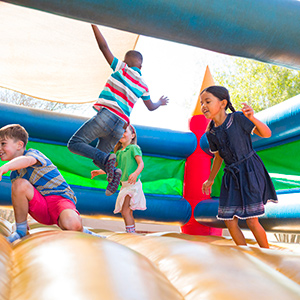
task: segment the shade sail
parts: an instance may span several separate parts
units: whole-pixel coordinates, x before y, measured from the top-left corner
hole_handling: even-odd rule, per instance
[[[90,24],[31,9],[0,2],[0,86],[20,92],[38,98],[53,101],[68,103],[79,103],[92,102],[96,100],[111,72],[110,68],[98,47]],[[134,48],[137,41],[138,35],[104,27],[99,27],[106,39],[113,54],[122,60],[127,51]]]

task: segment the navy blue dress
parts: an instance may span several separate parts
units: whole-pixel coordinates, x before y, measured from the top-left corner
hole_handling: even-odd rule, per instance
[[[264,213],[264,205],[269,201],[277,202],[277,196],[271,179],[262,161],[253,149],[251,138],[251,133],[256,126],[241,112],[236,112],[227,115],[226,119],[223,124],[217,127],[212,127],[207,133],[206,132],[211,152],[218,152],[220,156],[224,159],[225,165],[220,194],[218,214],[217,218],[221,220],[232,220],[235,216],[241,219],[262,216]]]

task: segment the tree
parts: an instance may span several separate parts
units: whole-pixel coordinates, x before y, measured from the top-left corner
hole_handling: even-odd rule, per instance
[[[78,115],[85,115],[88,109],[92,107],[92,103],[82,104],[68,104],[49,101],[34,98],[17,92],[5,89],[0,89],[0,102],[35,108],[40,109],[51,111],[68,113]]]
[[[236,109],[240,109],[242,102],[246,102],[251,105],[256,112],[260,111],[300,94],[300,71],[298,71],[278,66],[241,58],[235,58],[229,68],[229,72],[219,71],[214,76],[215,82],[228,88],[233,105]]]

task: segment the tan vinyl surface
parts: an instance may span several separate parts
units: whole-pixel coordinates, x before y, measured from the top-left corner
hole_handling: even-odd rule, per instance
[[[111,231],[100,231],[108,238],[102,239],[81,233],[62,231],[55,226],[43,226],[36,223],[30,225],[30,235],[10,245],[1,234],[0,239],[0,299],[11,300],[35,300],[78,299],[87,300],[91,299],[120,300],[185,299],[192,300],[205,299],[209,300],[262,299],[299,299],[300,293],[299,277],[300,271],[300,253],[292,251],[288,248],[272,246],[271,249],[261,249],[253,242],[250,247],[235,247],[230,238],[207,236],[191,236],[184,234],[165,232],[141,235],[137,234],[115,233]],[[3,227],[5,222],[0,221]]]
[[[20,92],[37,98],[66,103],[77,103],[92,102],[97,99],[111,72],[110,68],[99,49],[90,24],[31,9],[0,2],[0,86]],[[106,39],[113,54],[122,61],[126,52],[134,48],[139,35],[99,26]]]

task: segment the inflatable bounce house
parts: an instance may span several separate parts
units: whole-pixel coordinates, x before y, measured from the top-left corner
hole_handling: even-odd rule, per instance
[[[201,185],[208,176],[212,158],[204,134],[208,122],[201,113],[198,101],[190,121],[190,133],[136,125],[139,142],[144,155],[143,187],[147,201],[147,210],[135,212],[135,219],[155,223],[180,224],[182,233],[162,232],[143,234],[131,234],[100,230],[107,238],[99,238],[82,233],[61,231],[58,227],[31,223],[28,236],[10,245],[5,239],[13,230],[13,225],[4,218],[0,218],[0,300],[109,299],[167,300],[184,299],[300,299],[300,244],[273,243],[270,249],[260,249],[253,240],[247,240],[249,246],[237,247],[231,239],[222,236],[223,223],[216,219],[220,178],[215,182],[211,198],[202,194]],[[300,53],[299,26],[300,2],[290,0],[220,1],[135,1],[51,1],[0,1],[0,86],[51,101],[71,103],[93,102],[98,94],[99,81],[104,83],[109,73],[103,74],[98,72],[102,63],[90,32],[90,25],[85,22],[108,26],[117,41],[113,46],[121,57],[129,47],[134,48],[138,34],[146,35],[179,42],[224,53],[246,57],[300,69]],[[68,151],[65,143],[87,118],[49,112],[1,103],[0,127],[17,122],[26,128],[30,136],[29,147],[38,149],[51,159],[74,190],[78,199],[77,208],[82,214],[104,218],[112,217],[116,196],[106,197],[104,193],[107,183],[104,175],[92,180],[89,173],[95,167],[91,161]],[[300,201],[299,197],[300,167],[298,150],[300,141],[300,98],[298,96],[257,114],[258,118],[268,124],[273,133],[270,139],[253,138],[254,147],[266,165],[278,194],[279,203],[266,205],[266,214],[260,221],[268,232],[298,235],[300,231]],[[0,206],[11,206],[9,176],[5,175],[0,183]],[[214,83],[207,67],[201,89]]]

